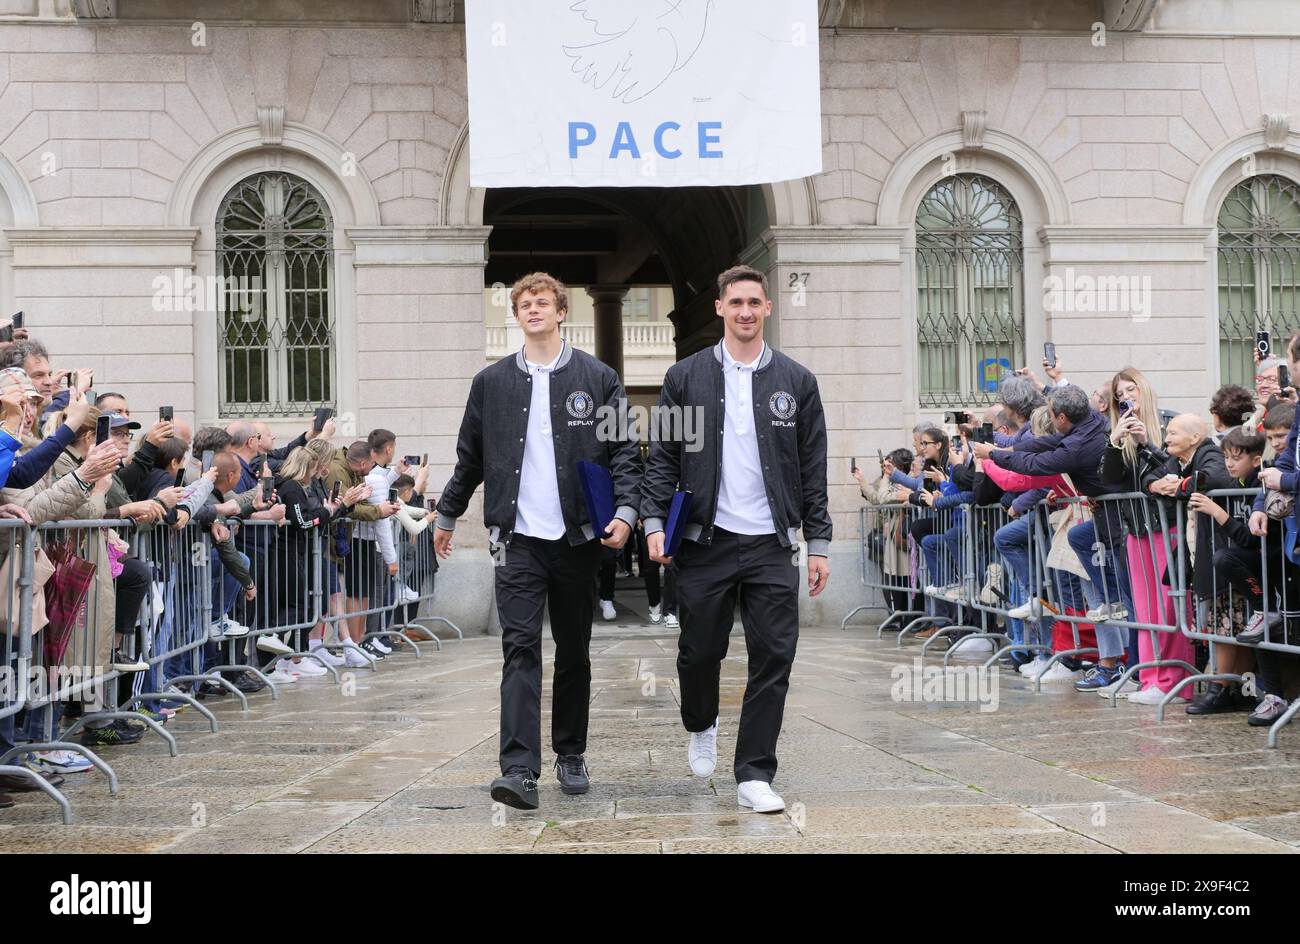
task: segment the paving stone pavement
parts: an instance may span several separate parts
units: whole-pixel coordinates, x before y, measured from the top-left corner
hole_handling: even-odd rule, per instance
[[[737,626],[724,668],[719,771],[709,781],[690,776],[677,706],[674,633],[630,621],[596,626],[592,643],[591,792],[580,799],[562,796],[549,769],[542,774],[541,809],[531,814],[494,807],[486,789],[496,770],[500,640],[482,636],[388,658],[377,673],[359,671],[352,695],[321,679],[285,686],[278,701],[259,693],[245,713],[229,698],[214,705],[222,729],[214,735],[192,710],[171,722],[182,752],[172,759],[158,738],[104,752],[123,785],[114,799],[100,773],[68,777],[76,824],[64,828],[52,803],[28,793],[0,816],[0,852],[387,852],[442,851],[678,853],[683,852],[1291,852],[1300,846],[1300,728],[1283,733],[1281,750],[1267,750],[1263,730],[1247,728],[1243,713],[1189,720],[1180,710],[1158,723],[1152,709],[1075,693],[1068,684],[1047,685],[1040,695],[1008,672],[998,677],[996,711],[969,702],[898,701],[893,697],[920,650],[861,627],[804,629],[787,705],[776,786],[788,802],[785,814],[764,816],[739,810],[729,769],[745,673],[743,636]],[[547,640],[547,704],[552,647]]]

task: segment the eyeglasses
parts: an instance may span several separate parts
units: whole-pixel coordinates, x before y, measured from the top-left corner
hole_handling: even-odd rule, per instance
[[[922,440],[922,446],[938,446],[943,444],[937,441]]]

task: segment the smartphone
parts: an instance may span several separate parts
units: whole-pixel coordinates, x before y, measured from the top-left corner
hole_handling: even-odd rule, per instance
[[[966,411],[946,411],[944,423],[948,424],[957,425],[971,422],[971,414]]]
[[[417,467],[419,464],[419,456],[413,455],[404,456],[404,463],[409,467]]]
[[[173,422],[174,410],[173,406],[162,406],[159,410],[159,420],[165,422]]]
[[[270,503],[273,499],[274,483],[272,476],[263,476],[261,480],[261,492],[263,501]]]
[[[77,373],[76,371],[69,371],[66,376],[67,389],[70,391],[76,385]]]
[[[397,503],[400,501],[398,489],[389,487],[388,496],[388,501],[391,503]]]
[[[201,469],[202,473],[205,473],[211,469],[215,458],[215,452],[212,450],[206,450],[202,453],[201,460]]]
[[[12,329],[20,329],[24,327],[24,311],[18,311],[12,316],[11,320],[12,324],[11,325]]]
[[[981,442],[989,444],[994,443],[994,430],[992,422],[984,422],[981,427]]]
[[[436,512],[437,499],[426,499],[427,510],[431,513]]]
[[[100,444],[109,440],[111,436],[111,430],[112,416],[105,414],[98,417],[96,428],[96,444]]]
[[[1197,470],[1194,477],[1194,491],[1204,493],[1208,486],[1208,476],[1206,472],[1202,470]]]
[[[181,488],[179,487],[184,487],[184,481],[185,473],[183,468],[177,471],[174,482],[174,487]]]
[[[1284,390],[1292,385],[1287,364],[1279,364],[1277,369],[1278,373],[1278,384],[1280,390]]]
[[[330,408],[317,408],[315,411],[314,426],[313,424],[314,431],[318,433],[322,431],[326,421],[332,417],[334,411]]]
[[[1266,330],[1256,332],[1256,347],[1261,360],[1268,359],[1271,355],[1271,345],[1270,332]]]
[[[1136,403],[1133,401],[1120,401],[1119,405],[1122,414],[1133,413],[1136,408]]]
[[[850,464],[850,471],[851,475],[857,471],[856,457],[851,457]]]
[[[955,435],[950,438],[950,447],[952,451],[960,452],[962,448],[962,437],[958,435]]]
[[[330,496],[330,502],[337,502],[339,498],[341,486],[341,480],[336,480],[333,486]]]
[[[1057,366],[1057,358],[1055,346],[1053,342],[1044,342],[1044,358],[1048,366],[1054,368]]]
[[[422,459],[422,465],[427,466],[429,461],[427,453],[424,453]]]

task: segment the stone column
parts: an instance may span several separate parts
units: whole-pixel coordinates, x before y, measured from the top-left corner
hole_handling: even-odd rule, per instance
[[[594,303],[595,353],[597,358],[615,369],[622,381],[624,374],[622,315],[622,305],[628,290],[627,286],[607,285],[592,285],[585,289]]]

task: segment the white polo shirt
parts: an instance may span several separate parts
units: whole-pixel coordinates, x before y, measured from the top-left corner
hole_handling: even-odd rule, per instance
[[[720,479],[714,525],[734,533],[753,535],[774,533],[775,529],[766,493],[756,431],[754,427],[753,374],[766,352],[766,344],[752,363],[742,364],[731,357],[724,342],[721,346],[725,393],[725,412]]]
[[[566,532],[559,495],[551,413],[550,390],[551,373],[565,350],[562,345],[561,352],[547,365],[538,365],[524,360],[531,379],[531,397],[516,509],[515,533],[546,540],[556,540],[564,536]]]

